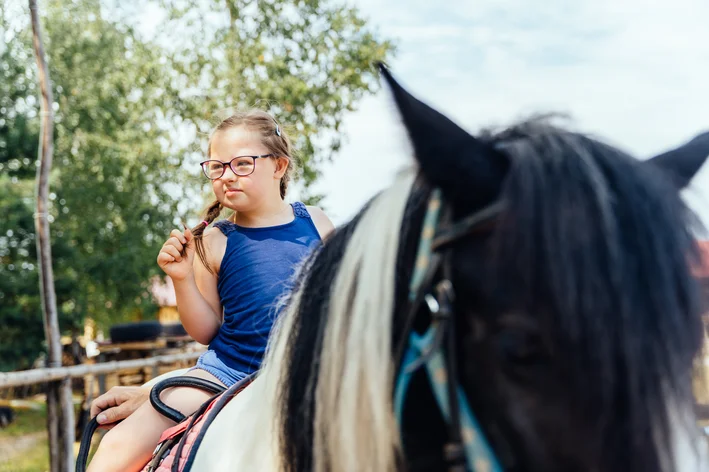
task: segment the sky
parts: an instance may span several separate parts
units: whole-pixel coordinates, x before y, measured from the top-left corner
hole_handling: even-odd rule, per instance
[[[593,134],[643,159],[678,145],[709,128],[709,7],[707,0],[676,0],[672,2],[649,0],[546,0],[542,3],[517,0],[448,0],[444,3],[419,0],[350,0],[382,35],[396,40],[398,52],[389,65],[393,73],[408,90],[472,132],[491,125],[503,125],[538,112],[562,112],[571,115],[574,127]],[[324,206],[336,226],[347,221],[377,192],[391,183],[397,170],[411,164],[411,151],[388,91],[384,87],[374,96],[366,98],[345,119],[346,142],[333,162],[325,166],[323,175],[315,190],[326,195]],[[709,228],[709,165],[705,165],[684,196]]]

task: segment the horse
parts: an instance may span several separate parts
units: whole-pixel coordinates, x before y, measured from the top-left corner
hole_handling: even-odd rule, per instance
[[[409,136],[416,162],[334,234],[304,263],[274,329],[261,372],[253,382],[209,420],[187,462],[186,470],[387,471],[455,470],[533,472],[688,472],[707,470],[707,448],[696,424],[691,386],[694,361],[701,349],[702,335],[698,287],[690,269],[697,256],[694,232],[699,224],[680,196],[709,153],[709,132],[700,135],[680,147],[643,161],[593,137],[558,125],[551,117],[538,117],[474,136],[408,92],[384,66],[380,67]]]

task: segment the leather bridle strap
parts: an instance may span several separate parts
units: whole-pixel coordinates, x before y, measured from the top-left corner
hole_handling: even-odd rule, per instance
[[[445,446],[444,455],[450,471],[501,472],[501,468],[470,408],[462,388],[458,383],[455,340],[454,293],[452,282],[452,252],[449,245],[463,237],[487,227],[493,223],[504,206],[498,202],[454,224],[450,224],[451,212],[445,210],[440,231],[436,231],[443,202],[440,190],[435,188],[429,199],[409,290],[409,306],[403,332],[402,345],[395,360],[399,368],[394,391],[394,411],[400,426],[403,418],[403,406],[410,381],[414,373],[421,367],[426,368],[431,388],[448,428],[448,441]],[[413,323],[424,301],[431,315],[432,321],[427,331],[421,336],[413,330]],[[442,280],[433,287],[435,278],[441,271]]]
[[[469,235],[491,229],[494,225],[505,206],[502,201],[497,201],[477,212],[455,223],[440,228],[431,244],[432,251],[439,251],[446,248],[451,244],[456,242]]]

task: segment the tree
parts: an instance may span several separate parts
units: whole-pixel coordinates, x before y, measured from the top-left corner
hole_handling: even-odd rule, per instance
[[[320,1],[220,2],[200,0],[162,3],[163,19],[157,23],[155,35],[142,34],[136,18],[146,4],[138,0],[49,0],[43,13],[47,36],[48,63],[54,86],[56,125],[55,161],[50,202],[57,302],[62,330],[79,330],[85,317],[95,318],[100,328],[122,320],[151,317],[155,310],[147,291],[149,278],[159,272],[154,260],[170,229],[202,208],[205,186],[195,164],[204,154],[208,130],[230,109],[257,105],[269,109],[294,133],[302,164],[302,184],[313,203],[319,198],[308,193],[308,188],[318,177],[320,163],[333,157],[341,142],[340,126],[343,115],[376,86],[373,64],[391,52],[390,42],[379,40],[354,9]],[[1,368],[27,367],[42,345],[31,327],[38,318],[36,251],[26,241],[33,241],[31,185],[25,183],[34,176],[39,123],[29,25],[21,19],[27,15],[11,0],[0,6],[0,32],[6,40],[0,51],[0,187],[9,181],[11,188],[0,190],[0,213],[13,215],[0,223],[0,323],[27,334],[26,338],[11,337],[1,348],[18,354],[0,358]]]
[[[29,0],[34,54],[37,66],[38,85],[40,92],[41,117],[39,147],[39,162],[37,168],[35,201],[36,211],[34,215],[38,261],[39,284],[43,318],[43,323],[48,354],[46,365],[50,367],[60,367],[62,363],[62,349],[56,299],[48,213],[49,184],[54,152],[54,126],[53,95],[44,46],[44,37],[39,16],[37,0]],[[51,471],[68,471],[74,468],[73,452],[74,438],[74,408],[72,398],[71,378],[47,383],[46,399]]]
[[[9,176],[0,176],[0,207],[4,217],[1,224],[0,245],[0,309],[3,328],[0,332],[0,372],[16,368],[29,368],[38,350],[37,344],[41,342],[44,336],[38,289],[38,280],[36,270],[36,249],[34,245],[34,223],[32,219],[32,199],[23,195],[31,195],[31,180],[29,188],[20,190],[17,184],[11,186]]]
[[[393,49],[392,42],[380,39],[355,8],[331,1],[309,0],[303,1],[281,0],[162,0],[167,18],[158,25],[158,36],[165,45],[172,68],[176,73],[174,84],[180,93],[174,105],[182,118],[190,123],[194,137],[204,136],[217,121],[231,110],[256,106],[270,110],[296,138],[296,148],[299,152],[302,184],[311,204],[317,203],[323,196],[310,193],[309,188],[319,175],[320,165],[339,150],[343,137],[340,128],[345,112],[354,110],[361,97],[377,88],[376,62],[384,60]],[[201,158],[204,150],[204,139],[191,149]]]
[[[152,307],[146,291],[149,277],[157,272],[155,256],[176,215],[175,208],[178,197],[167,193],[164,183],[181,180],[184,173],[169,155],[169,131],[153,126],[160,109],[156,104],[162,89],[158,50],[136,40],[132,29],[105,20],[95,14],[97,2],[82,1],[69,4],[49,3],[46,21],[50,70],[54,81],[56,121],[56,165],[53,172],[50,211],[60,323],[64,331],[80,329],[84,316],[90,316],[104,325],[141,314],[149,315]],[[3,95],[0,110],[0,170],[6,170],[13,190],[0,195],[0,211],[17,217],[0,223],[0,259],[8,275],[0,296],[9,301],[0,308],[0,318],[15,322],[20,315],[25,323],[11,323],[14,329],[23,331],[36,320],[38,313],[36,251],[26,243],[35,237],[32,227],[23,224],[33,215],[31,186],[24,184],[34,168],[36,154],[38,122],[36,91],[30,85],[35,80],[28,31],[25,24],[3,17],[3,24],[9,47],[2,52],[2,85],[8,89]],[[27,367],[42,346],[35,330],[29,329],[26,337],[11,339],[8,348],[16,354],[3,357],[3,367]]]

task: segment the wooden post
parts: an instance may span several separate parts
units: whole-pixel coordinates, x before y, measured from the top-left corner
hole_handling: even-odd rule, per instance
[[[99,396],[105,393],[106,393],[107,389],[106,382],[106,374],[102,373],[98,375],[98,389],[99,387],[98,394]],[[100,354],[98,358],[98,362],[101,363],[106,361],[106,357],[104,353]]]
[[[62,358],[61,345],[53,277],[48,210],[49,180],[53,156],[53,95],[46,60],[37,4],[37,0],[29,0],[34,49],[38,70],[38,78],[41,95],[41,125],[39,153],[40,164],[37,171],[36,184],[36,203],[35,224],[40,282],[40,291],[42,303],[45,333],[48,349],[48,367],[60,367]],[[55,472],[71,472],[74,468],[73,446],[74,442],[74,413],[71,393],[71,380],[66,378],[59,381],[49,383],[47,391],[47,417],[49,436],[50,458],[50,471]]]

